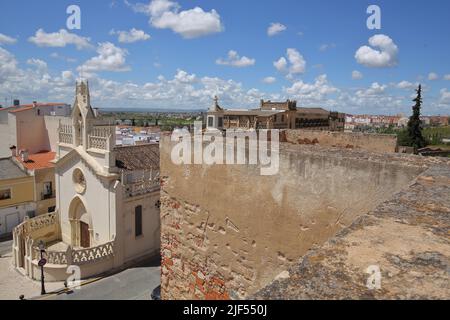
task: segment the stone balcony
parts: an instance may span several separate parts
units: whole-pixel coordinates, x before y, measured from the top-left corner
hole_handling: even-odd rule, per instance
[[[40,267],[37,265],[40,258],[40,252],[38,245],[41,240],[45,243],[47,249],[44,256],[48,263],[44,266],[45,279],[48,281],[64,281],[70,275],[66,273],[69,266],[79,266],[82,279],[99,274],[114,268],[115,240],[100,245],[88,248],[75,248],[62,242],[58,211],[36,217],[31,219],[27,219],[14,229],[13,234],[13,263],[15,267],[25,275],[35,280],[40,280]]]

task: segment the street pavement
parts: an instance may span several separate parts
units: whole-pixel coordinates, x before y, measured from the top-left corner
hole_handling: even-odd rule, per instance
[[[24,295],[26,299],[40,295],[40,282],[32,280],[22,275],[12,266],[12,240],[3,238],[0,241],[0,300],[18,300],[20,295]],[[62,282],[46,283],[47,291],[53,291],[64,286]]]
[[[0,240],[0,256],[4,256],[8,254],[12,251],[12,240],[8,239],[9,240]]]
[[[80,288],[67,293],[45,297],[45,299],[56,300],[151,300],[150,295],[153,289],[160,285],[160,262],[159,257],[144,261],[135,267],[132,267],[119,273],[101,279],[92,283],[84,285]]]

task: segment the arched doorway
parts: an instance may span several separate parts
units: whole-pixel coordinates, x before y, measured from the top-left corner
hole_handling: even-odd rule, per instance
[[[79,197],[75,197],[72,201],[69,208],[69,218],[71,226],[71,245],[75,247],[80,247],[87,248],[91,246],[92,232],[93,232],[91,218],[90,214],[88,213],[84,204]]]

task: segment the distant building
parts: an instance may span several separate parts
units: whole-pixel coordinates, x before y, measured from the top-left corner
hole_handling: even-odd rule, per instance
[[[215,97],[213,105],[208,109],[206,125],[208,129],[218,129],[223,130],[240,128],[243,129],[292,129],[305,128],[321,130],[344,131],[345,115],[341,113],[331,112],[321,108],[297,108],[297,102],[288,100],[284,102],[274,102],[261,100],[260,107],[256,109],[224,109],[219,105],[217,96]]]
[[[430,125],[435,126],[448,126],[449,124],[449,120],[450,116],[431,116],[430,119]]]

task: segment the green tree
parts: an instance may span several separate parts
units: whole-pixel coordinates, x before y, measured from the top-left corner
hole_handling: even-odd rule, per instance
[[[422,134],[422,127],[420,119],[420,115],[422,102],[422,89],[420,84],[417,90],[417,97],[413,100],[416,104],[412,107],[413,113],[408,122],[407,128],[408,138],[408,145],[417,149],[422,148],[426,146],[426,141]]]

